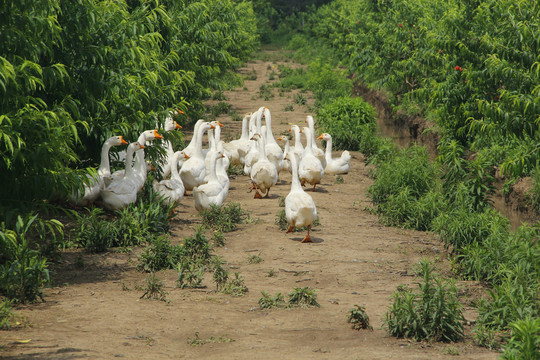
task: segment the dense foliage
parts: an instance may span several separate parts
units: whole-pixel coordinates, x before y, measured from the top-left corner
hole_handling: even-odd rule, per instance
[[[388,90],[391,94],[395,105],[418,111],[435,120],[443,135],[477,152],[491,154],[487,161],[492,165],[501,167],[503,173],[511,177],[528,175],[538,165],[540,150],[540,62],[539,58],[540,10],[538,3],[529,1],[491,0],[472,2],[457,0],[444,1],[432,0],[386,1],[373,0],[347,1],[337,0],[313,13],[305,32],[329,46],[338,54],[342,62],[364,82],[372,87]]]
[[[44,1],[31,2],[20,0],[0,4],[0,15],[4,19],[0,25],[0,180],[0,197],[3,206],[21,206],[16,200],[30,201],[49,197],[54,193],[65,193],[68,189],[81,183],[74,169],[94,166],[99,160],[99,150],[104,140],[115,133],[133,142],[142,130],[155,127],[156,118],[163,120],[169,109],[190,110],[196,116],[201,107],[200,100],[209,93],[209,88],[219,86],[218,77],[226,71],[237,66],[253,51],[256,44],[255,32],[256,20],[249,2],[228,0],[176,1],[143,0],[139,1],[112,0]]]
[[[329,89],[341,83],[346,75],[388,95],[394,112],[423,116],[433,122],[432,127],[440,136],[437,158],[432,163],[422,148],[398,149],[371,132],[369,146],[362,145],[359,150],[366,151],[367,160],[376,166],[374,185],[368,190],[374,202],[374,210],[386,224],[435,232],[452,253],[455,270],[464,278],[487,282],[491,287],[490,298],[480,301],[475,338],[479,344],[491,347],[511,328],[517,331],[508,353],[520,348],[531,349],[530,339],[538,333],[529,320],[538,316],[539,232],[539,224],[525,225],[513,233],[507,219],[493,209],[490,201],[498,174],[506,178],[508,187],[520,177],[533,175],[533,188],[530,194],[530,203],[534,208],[540,200],[538,185],[540,146],[539,67],[538,48],[540,8],[536,2],[514,1],[409,0],[405,1],[368,0],[352,1],[337,0],[311,12],[306,26],[293,28],[301,34],[292,37],[288,48],[296,50],[295,58],[309,63],[305,79],[314,78],[313,64],[332,64],[340,70],[333,70],[336,79]],[[424,331],[431,321],[428,317],[422,318],[419,311],[414,311],[418,296],[409,292],[396,294],[387,322],[390,332],[397,336],[430,338]],[[321,96],[316,104],[317,115],[322,115],[331,102],[324,102]],[[291,83],[301,84],[298,73]],[[329,121],[338,128],[338,118]]]

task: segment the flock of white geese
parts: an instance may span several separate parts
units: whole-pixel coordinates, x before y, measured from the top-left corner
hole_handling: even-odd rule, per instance
[[[314,191],[325,174],[334,175],[349,173],[351,156],[346,149],[339,158],[332,157],[332,136],[325,132],[317,138],[327,141],[325,152],[317,146],[313,117],[307,116],[307,126],[302,128],[293,124],[289,130],[293,134],[294,144],[290,146],[288,137],[274,137],[270,109],[261,106],[257,111],[245,115],[242,121],[242,132],[240,138],[227,142],[220,139],[222,124],[218,121],[207,122],[201,119],[195,125],[191,141],[183,150],[175,151],[169,141],[162,142],[166,148],[166,159],[162,170],[163,180],[154,182],[153,187],[166,204],[178,204],[188,191],[192,191],[195,208],[199,211],[210,209],[212,205],[221,206],[229,191],[230,184],[227,170],[231,164],[242,166],[245,174],[250,177],[255,198],[268,197],[270,189],[278,182],[280,173],[285,170],[292,174],[291,189],[285,200],[285,213],[289,226],[287,232],[293,231],[295,227],[307,226],[307,234],[302,242],[311,242],[310,229],[317,216],[316,207],[312,197],[302,189],[308,183]],[[78,206],[88,206],[100,198],[104,207],[110,210],[121,209],[136,201],[138,193],[146,182],[148,167],[144,154],[144,148],[163,136],[156,129],[143,132],[136,141],[129,144],[120,136],[112,136],[102,145],[101,162],[96,174],[89,178],[83,191],[71,195],[71,201]],[[125,169],[110,173],[109,153],[112,146],[128,145],[125,154]],[[181,128],[172,117],[172,111],[165,121],[164,132]],[[203,149],[203,139],[206,133],[208,137],[208,147]],[[305,138],[305,147],[302,141],[302,134]]]

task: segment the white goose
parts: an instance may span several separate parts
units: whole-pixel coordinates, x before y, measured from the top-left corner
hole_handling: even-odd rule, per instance
[[[223,127],[222,123],[216,120],[209,123],[214,127],[208,131],[208,142],[209,146],[205,153],[203,152],[205,157],[206,177],[209,172],[209,165],[210,161],[211,153],[217,151],[217,145],[220,141],[221,127]],[[228,162],[228,157],[227,160]]]
[[[252,145],[254,145],[254,141],[250,140],[252,135],[253,135],[251,131],[252,124],[254,123],[257,116],[257,112],[253,113],[250,113],[250,116],[248,121],[246,141],[242,143],[239,145],[238,150],[240,164],[245,167],[246,157],[250,150]]]
[[[241,158],[239,150],[244,148],[249,142],[249,136],[248,121],[252,114],[251,113],[245,115],[242,121],[242,130],[241,135],[239,139],[233,140],[228,143],[224,143],[224,147],[225,155],[229,158],[231,163],[235,165],[244,165],[243,157],[247,151],[244,152]]]
[[[183,151],[178,151],[173,154],[170,164],[171,170],[171,179],[162,180],[159,182],[155,181],[153,185],[154,191],[163,197],[163,203],[167,205],[177,204],[181,201],[183,197],[185,192],[185,188],[183,183],[179,175],[178,171],[178,167],[179,161],[189,158]]]
[[[325,154],[326,158],[326,162],[325,173],[332,175],[347,174],[350,169],[350,164],[351,156],[348,150],[343,151],[339,158],[332,158],[332,139],[331,135],[327,133],[322,133],[318,138],[326,141],[326,150]]]
[[[283,151],[276,141],[273,135],[272,128],[272,123],[270,110],[268,108],[264,108],[264,116],[266,125],[265,148],[267,157],[269,161],[273,163],[276,168],[278,174],[283,170],[284,166],[284,161],[283,159],[284,155]]]
[[[300,128],[296,125],[292,125],[289,129],[290,130],[288,131],[293,133],[294,141],[294,145],[290,150],[289,148],[290,153],[296,154],[298,157],[298,159],[301,159],[303,155],[304,151],[304,147],[301,140],[301,132]]]
[[[201,211],[210,209],[212,205],[221,206],[227,194],[227,193],[223,191],[223,184],[218,179],[216,172],[216,165],[218,158],[225,156],[219,152],[215,152],[211,154],[210,169],[210,176],[208,182],[196,187],[193,189],[194,205],[197,211]]]
[[[171,166],[172,158],[175,152],[172,146],[172,144],[168,139],[165,143],[166,150],[166,154],[165,161],[163,167],[162,173],[163,178],[167,178],[171,172]],[[168,132],[174,130],[178,130],[183,127],[173,120],[172,115],[172,111],[168,117],[167,117],[165,122],[164,131]],[[179,110],[177,110],[177,113],[184,113]]]
[[[115,179],[105,188],[100,192],[105,208],[111,210],[115,210],[123,208],[136,201],[138,192],[137,185],[136,174],[134,170],[135,165],[132,164],[133,158],[135,152],[145,148],[146,147],[138,142],[133,142],[128,145],[126,156],[126,167],[123,177]]]
[[[254,198],[262,198],[260,191],[265,193],[265,197],[268,197],[270,188],[276,184],[278,180],[278,173],[274,164],[267,158],[264,140],[260,134],[254,134],[252,139],[256,141],[261,155],[256,163],[252,166],[250,176],[255,188],[255,194]]]
[[[134,169],[134,179],[136,180],[137,192],[143,187],[147,177],[147,172],[152,165],[145,161],[144,151],[137,151],[135,156]],[[146,143],[157,139],[161,139],[164,137],[159,134],[157,130],[148,130],[141,133],[137,141],[142,145],[146,147]],[[105,185],[106,187],[112,182],[124,176],[126,170],[118,170],[113,173],[110,177],[104,177]],[[127,162],[127,155],[126,160]]]
[[[192,155],[186,154],[190,157],[183,165],[179,173],[186,190],[190,191],[194,188],[202,184],[206,174],[205,159],[202,152],[202,139],[203,141],[204,132],[214,127],[210,123],[204,122],[198,127],[197,140],[191,152]]]
[[[312,191],[316,191],[315,190],[316,185],[320,183],[322,178],[324,174],[324,169],[321,163],[318,158],[314,155],[312,145],[312,137],[310,129],[307,127],[303,127],[302,132],[306,135],[307,143],[304,152],[300,161],[298,170],[300,181],[303,186],[306,182],[313,185]]]
[[[307,118],[307,123],[312,135],[312,145],[313,151],[315,155],[321,162],[323,169],[326,167],[326,163],[325,152],[321,149],[318,146],[315,137],[315,122],[312,116],[308,115]]]
[[[193,157],[193,151],[195,150],[198,139],[199,129],[202,124],[206,122],[204,121],[206,120],[200,119],[194,124],[193,134],[190,143],[183,149],[184,153],[190,157],[190,158]]]
[[[307,235],[302,241],[303,243],[311,241],[310,233],[311,227],[317,218],[317,213],[315,204],[312,197],[303,190],[298,175],[298,165],[296,155],[292,154],[286,156],[290,162],[292,170],[292,175],[291,188],[289,193],[285,199],[285,213],[289,226],[287,230],[287,233],[294,231],[295,227],[307,226]]]
[[[87,175],[89,179],[87,184],[84,184],[84,191],[83,195],[79,190],[77,193],[70,196],[70,201],[74,204],[80,206],[88,206],[94,202],[98,197],[101,191],[105,187],[104,178],[111,175],[110,168],[109,152],[112,146],[128,145],[128,143],[124,140],[122,136],[113,136],[105,141],[102,146],[101,153],[101,158],[100,165],[95,176]]]
[[[259,159],[261,155],[258,147],[255,140],[252,139],[253,135],[256,133],[260,135],[261,134],[262,120],[263,113],[264,108],[260,108],[257,114],[255,122],[255,132],[251,135],[250,139],[251,143],[250,148],[248,152],[245,157],[244,173],[250,177],[252,167]]]
[[[289,172],[290,173],[292,173],[292,170],[290,166],[290,162],[285,160],[288,154],[290,154],[290,145],[288,137],[282,136],[275,140],[280,143],[285,142],[285,143],[283,151],[284,165],[283,169]]]

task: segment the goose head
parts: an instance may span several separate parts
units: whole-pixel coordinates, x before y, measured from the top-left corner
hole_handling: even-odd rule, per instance
[[[109,145],[112,146],[128,145],[128,141],[124,140],[123,136],[114,136],[110,138],[105,142]]]

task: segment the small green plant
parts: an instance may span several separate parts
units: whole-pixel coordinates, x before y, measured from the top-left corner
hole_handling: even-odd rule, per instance
[[[288,227],[288,222],[286,218],[286,216],[285,209],[281,209],[276,215],[275,223],[278,225],[280,230],[286,230]]]
[[[308,287],[302,288],[295,288],[289,295],[289,306],[310,307],[321,307],[317,301],[317,296],[315,290]]]
[[[74,262],[74,266],[79,269],[83,269],[85,267],[84,256],[83,258],[82,254],[77,254],[77,255]]]
[[[7,330],[11,328],[14,318],[14,314],[11,307],[12,303],[12,301],[5,299],[0,299],[0,329],[3,330]]]
[[[366,312],[364,307],[358,305],[354,305],[355,307],[349,310],[349,314],[347,320],[347,322],[351,324],[352,328],[356,330],[364,329],[368,329],[372,330],[373,329],[369,322],[369,318]]]
[[[219,206],[212,206],[211,209],[200,212],[199,215],[202,219],[202,224],[205,226],[221,232],[230,232],[236,230],[238,224],[240,224],[246,218],[247,214],[238,203],[228,203],[230,204]]]
[[[227,169],[227,175],[230,176],[239,176],[244,175],[244,173],[243,166],[242,166],[239,164],[231,164]]]
[[[294,98],[294,102],[299,105],[305,105],[307,103],[307,99],[306,98],[303,94],[299,93],[297,93]]]
[[[15,225],[14,230],[6,229],[5,224],[0,223],[0,296],[4,296],[11,300],[18,302],[35,301],[38,297],[42,299],[41,287],[49,281],[49,272],[47,268],[47,259],[42,257],[37,250],[32,249],[29,238],[32,232],[32,227],[38,216],[31,214],[23,218],[18,215]]]
[[[172,245],[167,237],[161,236],[153,240],[148,248],[138,256],[139,263],[137,265],[137,270],[147,272],[153,272],[165,269],[172,269],[184,254],[183,246],[177,245]]]
[[[423,340],[429,340],[453,342],[463,338],[463,325],[464,319],[461,305],[457,299],[457,290],[453,284],[445,284],[439,279],[434,277],[431,263],[427,260],[422,260],[420,264],[420,274],[422,278],[422,282],[418,284],[420,289],[418,294],[405,287],[393,294],[393,303],[385,316],[385,324],[390,335],[398,337],[412,338],[418,341]]]
[[[228,115],[230,116],[231,120],[232,121],[236,122],[238,121],[242,121],[243,118],[242,117],[236,110],[229,110]]]
[[[480,323],[473,329],[472,333],[474,342],[479,346],[487,348],[491,350],[496,350],[500,349],[500,342],[498,341],[499,337],[498,331],[490,327],[485,326],[485,325]]]
[[[278,199],[278,206],[281,207],[285,207],[285,198],[284,196],[280,196]]]
[[[266,275],[268,277],[272,277],[276,276],[276,271],[272,268],[270,269],[269,269]]]
[[[212,241],[215,247],[223,247],[225,244],[225,240],[226,240],[224,236],[221,232],[222,231],[214,231],[212,235]]]
[[[258,96],[264,100],[267,101],[271,99],[275,96],[273,92],[272,93],[272,88],[271,86],[266,84],[262,84],[259,88],[259,92]]]
[[[185,262],[199,262],[203,264],[207,264],[211,260],[212,256],[212,250],[209,241],[206,237],[204,233],[204,226],[199,226],[195,231],[194,235],[190,237],[186,237],[184,240],[183,247],[182,246],[183,252],[182,257]]]
[[[246,74],[245,79],[248,80],[257,80],[257,73],[255,69],[253,67],[252,70]]]
[[[262,262],[263,260],[263,258],[259,255],[261,254],[257,254],[249,256],[247,260],[248,264],[257,264]]]
[[[290,112],[294,111],[294,105],[292,104],[288,104],[284,106],[283,111],[292,111]]]
[[[183,289],[186,288],[203,288],[202,281],[204,277],[205,266],[200,262],[186,261],[182,261],[177,264],[177,270],[178,274],[177,281],[177,286]]]
[[[455,356],[459,356],[460,354],[458,349],[454,346],[449,346],[444,349],[443,348],[443,353],[449,355]]]
[[[118,235],[118,231],[111,221],[107,221],[103,210],[99,208],[91,208],[88,213],[78,213],[74,212],[78,226],[73,231],[73,235],[76,243],[83,247],[88,251],[94,253],[98,253],[103,252],[113,245],[113,241]]]
[[[218,338],[211,336],[207,339],[201,339],[198,332],[195,333],[195,337],[194,339],[188,338],[187,343],[192,346],[201,346],[208,343],[227,343],[234,342],[235,340],[224,335],[223,335]]]
[[[275,71],[271,71],[271,73],[269,75],[269,80],[273,80],[275,79],[277,75]]]
[[[235,272],[234,277],[234,278],[229,280],[225,285],[223,289],[223,292],[234,296],[242,296],[249,291],[247,287],[244,283],[244,278],[237,272]]]
[[[155,273],[151,273],[146,279],[146,283],[144,288],[145,292],[143,294],[140,298],[157,299],[157,300],[166,301],[166,295],[168,294],[164,289],[164,285],[163,281],[158,278]]]
[[[505,347],[502,359],[508,360],[527,359],[539,359],[540,339],[540,317],[533,318],[529,317],[510,324],[511,334],[511,339]]]
[[[270,296],[269,294],[264,291],[261,292],[262,296],[258,301],[259,307],[262,309],[279,308],[283,308],[287,306],[287,305],[282,294],[278,292],[275,296]]]
[[[213,279],[216,284],[217,291],[221,291],[227,283],[229,279],[229,273],[227,269],[223,266],[223,262],[218,256],[214,257],[213,266]]]

